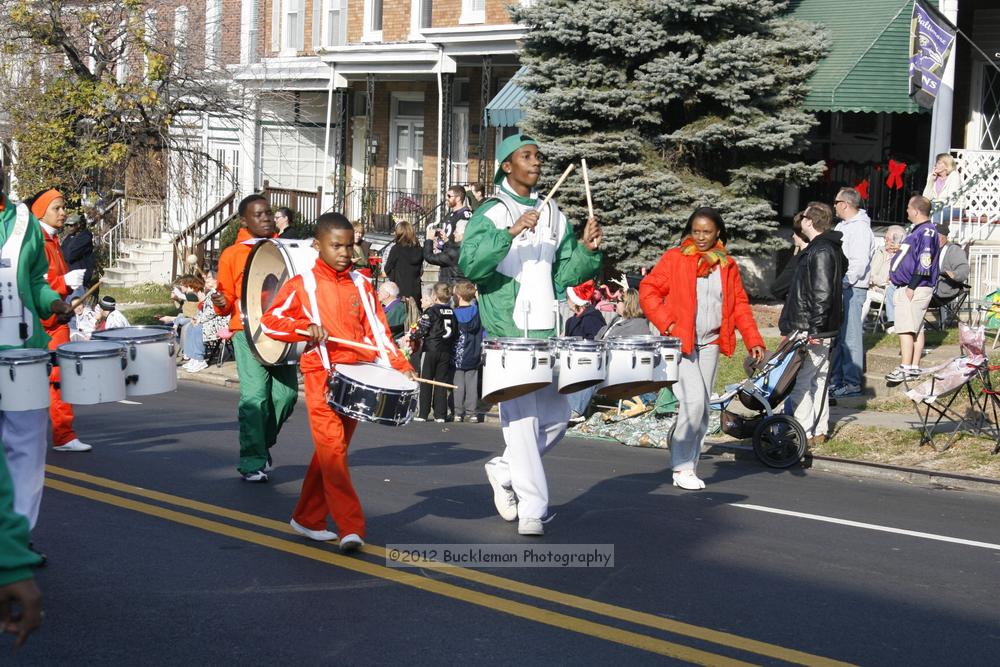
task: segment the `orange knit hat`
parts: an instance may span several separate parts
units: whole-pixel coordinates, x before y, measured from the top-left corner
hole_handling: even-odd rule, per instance
[[[38,196],[31,207],[31,212],[40,220],[45,214],[50,204],[57,198],[64,198],[61,192],[55,189],[50,189]]]

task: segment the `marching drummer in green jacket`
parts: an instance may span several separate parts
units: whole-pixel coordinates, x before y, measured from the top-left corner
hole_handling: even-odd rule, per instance
[[[496,152],[501,165],[493,179],[498,187],[496,196],[479,206],[467,226],[458,266],[464,275],[478,286],[480,314],[484,328],[490,337],[517,337],[546,338],[556,334],[556,294],[595,276],[601,265],[601,229],[595,217],[588,219],[580,239],[552,199],[541,212],[536,187],[543,161],[536,141],[521,133],[503,141]],[[554,384],[529,394],[500,403],[500,415],[506,447],[503,455],[486,463],[487,476],[493,488],[495,504],[500,515],[509,522],[519,518],[519,534],[541,536],[548,511],[548,492],[541,456],[565,435],[570,405]]]

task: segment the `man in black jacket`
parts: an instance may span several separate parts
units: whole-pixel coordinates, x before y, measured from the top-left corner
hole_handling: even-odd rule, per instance
[[[65,227],[67,234],[62,240],[61,249],[64,257],[70,270],[84,269],[85,271],[82,287],[87,288],[93,284],[94,280],[93,274],[95,267],[93,236],[86,228],[86,222],[82,215],[77,214],[68,217],[65,223]]]
[[[826,442],[828,427],[828,377],[831,345],[839,330],[843,319],[842,280],[847,268],[847,260],[842,249],[842,233],[833,230],[833,213],[828,205],[811,201],[802,214],[801,229],[808,242],[797,264],[779,321],[779,330],[784,337],[799,331],[806,332],[809,337],[808,343],[803,349],[803,357],[794,388],[785,401],[785,414],[793,414],[804,428],[810,444]]]

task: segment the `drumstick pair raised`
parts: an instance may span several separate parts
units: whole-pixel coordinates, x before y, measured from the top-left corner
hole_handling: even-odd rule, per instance
[[[327,340],[336,344],[348,346],[378,352],[380,351],[378,347],[368,344],[332,336],[328,336]],[[450,389],[457,389],[456,385],[431,380],[418,377],[414,377],[415,381],[429,385],[438,386]],[[310,336],[310,332],[296,328],[295,333],[304,336]]]

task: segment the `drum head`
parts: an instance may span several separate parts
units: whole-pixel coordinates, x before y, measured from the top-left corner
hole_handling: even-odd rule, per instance
[[[371,363],[363,363],[359,364],[334,364],[334,371],[358,383],[369,387],[393,390],[411,391],[417,388],[417,383],[409,379],[402,373],[394,369]]]
[[[518,385],[504,388],[483,396],[482,400],[487,403],[494,403],[511,400],[538,390],[551,384],[551,380],[546,382],[538,382]]]
[[[14,365],[30,363],[34,363],[47,360],[51,358],[51,353],[46,350],[31,348],[15,348],[1,351],[0,352],[0,365]]]
[[[263,364],[269,366],[295,362],[289,356],[292,344],[274,340],[262,332],[261,319],[263,312],[270,308],[279,290],[288,279],[312,268],[318,254],[307,241],[295,240],[272,240],[258,242],[250,252],[244,271],[241,304],[241,311],[244,328],[251,352]]]
[[[103,358],[123,355],[127,349],[125,346],[120,343],[108,341],[93,341],[82,341],[66,343],[58,346],[56,352],[59,357],[83,358]]]
[[[92,340],[106,340],[134,344],[161,342],[173,340],[174,336],[172,327],[152,325],[148,326],[134,326],[110,329],[92,333]]]

